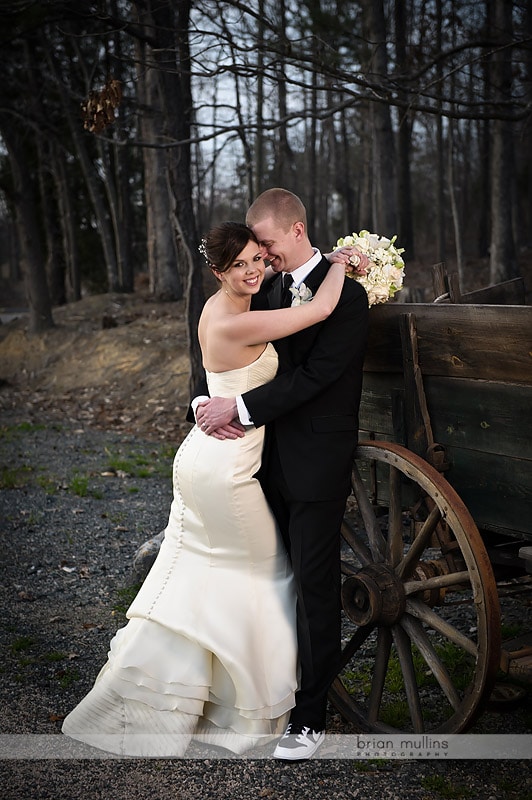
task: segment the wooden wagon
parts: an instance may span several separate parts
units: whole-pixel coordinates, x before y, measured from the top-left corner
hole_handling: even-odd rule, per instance
[[[519,557],[520,549],[532,544],[532,306],[525,306],[522,283],[514,282],[468,296],[452,298],[452,291],[433,304],[392,303],[372,308],[360,417],[360,440],[353,475],[353,491],[344,525],[342,602],[345,615],[342,665],[329,697],[344,717],[362,731],[461,732],[471,725],[489,695],[501,663],[501,626],[497,577],[511,566],[526,576],[526,561]],[[511,305],[482,304],[495,298],[494,304],[510,299]]]

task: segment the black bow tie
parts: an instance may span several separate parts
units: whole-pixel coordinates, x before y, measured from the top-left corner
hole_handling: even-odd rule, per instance
[[[282,284],[283,282],[281,297],[281,307],[287,307],[291,306],[293,298],[290,288],[293,284],[294,280],[291,274],[287,273],[282,275]]]

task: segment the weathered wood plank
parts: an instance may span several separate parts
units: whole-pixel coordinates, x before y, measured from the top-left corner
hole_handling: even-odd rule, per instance
[[[461,303],[489,304],[499,305],[503,304],[508,305],[525,305],[525,285],[522,277],[519,277],[496,284],[488,286],[484,288],[462,294],[460,300]]]
[[[507,532],[532,538],[532,460],[513,459],[492,454],[470,451],[455,446],[452,450],[452,465],[445,477],[458,492],[468,508],[480,530]]]
[[[423,380],[434,440],[448,448],[456,446],[466,449],[531,460],[532,456],[532,386],[461,379],[429,377]],[[360,439],[371,435],[405,444],[404,439],[397,435],[397,425],[393,424],[393,397],[404,388],[401,376],[376,373],[365,373],[360,411]]]
[[[410,304],[391,303],[371,308],[369,341],[364,370],[371,372],[403,372],[399,320],[400,314],[415,313],[418,338],[419,362],[424,378],[431,375],[474,378],[532,385],[532,306],[504,306],[457,304]]]
[[[526,460],[532,460],[532,386],[461,379],[429,378],[424,383],[435,441],[449,448],[456,446],[466,449]]]
[[[360,438],[368,438],[369,433],[376,434],[376,438],[395,441],[392,411],[394,393],[404,391],[403,374],[385,373],[364,373],[364,374],[359,416]],[[400,438],[399,443],[404,444],[404,440]]]

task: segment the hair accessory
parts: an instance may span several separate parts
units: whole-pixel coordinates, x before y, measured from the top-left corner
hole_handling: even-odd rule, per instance
[[[202,238],[200,243],[198,247],[199,252],[200,252],[209,264],[209,260],[207,256],[207,252],[206,245],[207,247],[207,242],[205,238]]]

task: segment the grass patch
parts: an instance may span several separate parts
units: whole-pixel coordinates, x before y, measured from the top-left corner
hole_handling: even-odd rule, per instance
[[[379,714],[379,720],[399,730],[406,730],[411,721],[401,663],[393,646],[388,662]],[[412,644],[411,652],[416,684],[419,691],[425,722],[438,721],[435,716],[447,718],[454,711],[445,697],[437,680],[418,648]],[[469,654],[451,642],[447,641],[438,643],[433,641],[433,648],[451,676],[453,685],[459,693],[465,690],[471,683],[474,673],[474,660]],[[363,706],[368,700],[372,684],[374,664],[372,660],[355,668],[347,669],[342,672],[341,678],[346,689],[353,696],[353,700]],[[424,700],[427,690],[432,693],[432,687],[437,687],[441,694],[438,715],[432,708],[432,701],[426,705]],[[350,666],[356,666],[356,658]]]
[[[56,673],[56,677],[57,677],[59,681],[59,685],[64,689],[68,688],[74,683],[80,679],[80,674],[78,669],[69,667]]]
[[[77,473],[75,473],[72,477],[68,486],[69,491],[78,496],[83,497],[87,496],[88,492],[88,476]]]
[[[32,637],[28,636],[20,636],[15,639],[10,646],[10,650],[13,655],[30,650],[33,645],[34,645],[35,641]]]
[[[43,424],[35,424],[28,422],[24,422],[9,426],[2,426],[1,430],[3,439],[12,440],[23,435],[37,431],[46,430],[46,426]]]
[[[471,789],[457,784],[453,784],[451,780],[441,775],[436,774],[421,777],[420,782],[425,789],[437,792],[443,798],[459,800],[467,798],[472,798],[474,795]]]
[[[53,663],[58,662],[63,660],[68,657],[64,652],[58,651],[53,651],[43,654],[42,660],[48,663]]]
[[[132,452],[128,454],[114,453],[106,448],[106,453],[108,457],[107,465],[107,469],[118,473],[122,473],[130,477],[139,478],[146,478],[155,476],[164,477],[171,477],[174,449],[165,445],[158,451],[154,451],[148,455],[137,452]]]
[[[384,770],[388,770],[390,763],[388,760],[376,759],[368,759],[357,761],[356,760],[354,765],[357,772],[368,773],[372,773]]]
[[[44,490],[47,495],[56,495],[58,488],[58,482],[54,478],[47,475],[39,475],[37,478],[37,484]]]
[[[15,489],[22,488],[28,484],[31,478],[31,474],[33,473],[33,468],[27,465],[23,465],[18,467],[12,467],[2,466],[0,469],[0,489]]]
[[[142,583],[138,583],[133,585],[121,588],[117,592],[117,598],[113,606],[113,614],[125,617],[127,610],[136,596]]]
[[[75,472],[70,481],[68,486],[68,490],[77,496],[82,497],[90,496],[96,499],[102,499],[104,493],[99,490],[94,488],[89,489],[89,478],[87,475]]]
[[[69,665],[59,669],[52,666],[68,660],[69,656],[62,651],[54,650],[39,653],[39,645],[33,637],[27,636],[19,636],[10,644],[10,651],[16,659],[18,666],[21,671],[17,672],[15,678],[18,683],[24,683],[31,679],[30,676],[34,674],[34,670],[44,666],[53,668],[53,675],[62,688],[66,688],[79,679],[80,675],[77,669]],[[33,668],[31,672],[27,671],[28,667]]]
[[[523,625],[519,623],[501,623],[501,635],[502,641],[509,640],[516,638],[528,632],[527,626]]]

